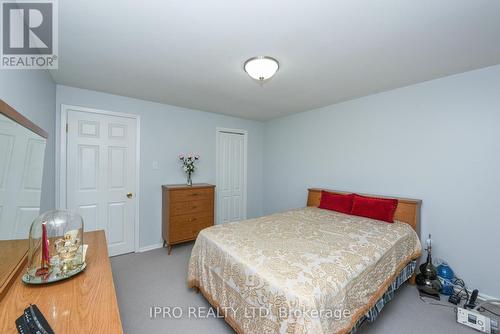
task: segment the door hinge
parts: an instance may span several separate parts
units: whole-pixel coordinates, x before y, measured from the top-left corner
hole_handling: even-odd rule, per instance
[[[69,126],[67,122],[66,125],[66,133],[68,133]]]

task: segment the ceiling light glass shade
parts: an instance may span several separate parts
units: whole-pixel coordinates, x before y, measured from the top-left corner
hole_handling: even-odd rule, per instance
[[[254,57],[247,60],[244,65],[244,69],[247,74],[252,78],[259,81],[264,81],[270,79],[276,73],[279,68],[279,64],[277,60],[271,57],[265,56],[260,56],[258,57]]]

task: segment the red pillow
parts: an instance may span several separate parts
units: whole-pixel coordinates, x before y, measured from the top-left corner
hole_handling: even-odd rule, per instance
[[[369,197],[353,194],[353,203],[351,213],[353,215],[360,216],[383,221],[390,223],[394,223],[394,215],[398,204],[398,200],[394,199],[389,199]]]
[[[325,191],[321,191],[321,196],[319,208],[335,211],[347,214],[350,214],[352,209],[354,194],[341,195],[343,194],[336,194]]]

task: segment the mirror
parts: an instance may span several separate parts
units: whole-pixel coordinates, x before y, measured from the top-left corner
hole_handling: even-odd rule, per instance
[[[0,99],[0,297],[8,286],[11,279],[24,264],[28,248],[28,237],[31,224],[39,214],[45,149],[47,134]]]

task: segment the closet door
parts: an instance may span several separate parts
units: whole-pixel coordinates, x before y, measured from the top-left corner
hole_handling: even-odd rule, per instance
[[[216,190],[217,192],[217,218],[217,224],[239,221],[246,219],[246,167],[247,161],[246,142],[247,134],[244,132],[218,130],[217,137],[217,175],[218,173]]]

